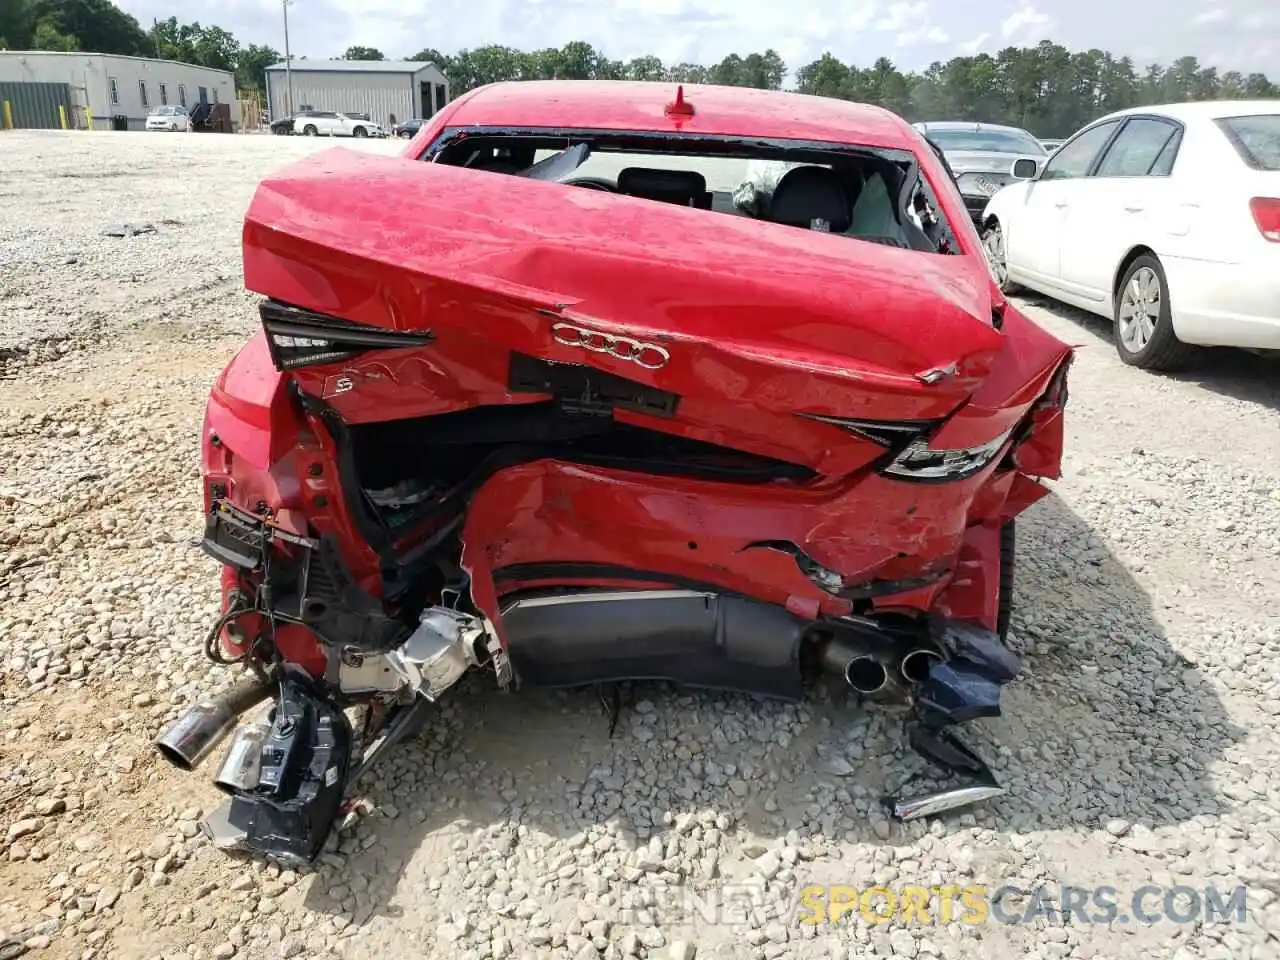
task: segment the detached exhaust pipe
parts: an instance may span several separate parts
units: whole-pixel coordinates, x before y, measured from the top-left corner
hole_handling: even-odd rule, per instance
[[[176,767],[184,771],[192,771],[232,729],[241,715],[266,699],[275,687],[275,682],[263,683],[255,678],[246,678],[218,696],[201,701],[192,707],[156,739],[155,744],[159,752]]]

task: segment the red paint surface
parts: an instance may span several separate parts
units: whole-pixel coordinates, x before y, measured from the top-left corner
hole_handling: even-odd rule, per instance
[[[747,546],[756,540],[790,540],[850,583],[935,577],[931,585],[875,600],[879,609],[938,611],[993,626],[999,571],[998,527],[1043,491],[1031,477],[1057,474],[1061,455],[1061,411],[1051,407],[1034,413],[1036,432],[1013,453],[1019,470],[988,469],[963,482],[923,484],[883,477],[869,469],[883,449],[836,426],[797,418],[798,412],[887,420],[948,418],[932,445],[964,448],[998,437],[1030,412],[1069,350],[1005,303],[994,287],[958,198],[940,190],[966,254],[934,255],[558,185],[338,150],[307,160],[264,182],[251,205],[244,228],[245,284],[258,293],[354,322],[436,334],[429,347],[369,353],[348,363],[278,374],[259,336],[232,363],[213,389],[206,423],[205,484],[224,483],[240,506],[263,502],[337,538],[359,586],[380,596],[379,564],[347,514],[328,432],[299,414],[283,390],[289,377],[354,424],[545,399],[506,390],[510,352],[592,366],[681,396],[675,418],[619,413],[617,419],[807,465],[821,475],[814,483],[750,486],[670,478],[542,460],[501,471],[474,493],[462,531],[476,605],[501,629],[494,568],[527,563],[603,563],[713,584],[809,615],[846,613],[851,606],[814,586],[785,553]],[[875,108],[815,98],[686,86],[695,116],[678,118],[684,131],[849,142],[915,149],[931,181],[946,176],[910,126]],[[417,151],[443,126],[485,123],[662,131],[673,88],[576,84],[503,86],[469,95],[446,108],[409,147]],[[661,344],[671,356],[657,371],[554,342],[549,327],[560,321]],[[957,373],[929,386],[915,374],[953,365]],[[314,664],[316,652],[289,634],[290,655]],[[992,305],[1005,308],[1001,331],[991,325]],[[331,389],[338,374],[355,385],[343,394]]]

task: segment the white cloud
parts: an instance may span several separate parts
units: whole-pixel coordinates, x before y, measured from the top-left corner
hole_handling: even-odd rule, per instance
[[[926,19],[928,15],[928,4],[922,0],[915,2],[903,2],[899,1],[890,4],[885,15],[875,23],[875,29],[885,31],[900,31],[909,26],[913,26]]]
[[[1028,5],[1017,10],[1001,23],[1001,36],[1008,41],[1018,39],[1036,41],[1046,36],[1056,25],[1056,20],[1042,12],[1034,6]]]
[[[1194,25],[1206,25],[1226,19],[1228,15],[1227,11],[1220,7],[1211,7],[1195,16],[1192,21]]]
[[[918,28],[901,32],[895,37],[894,44],[898,48],[931,44],[939,44],[946,43],[949,39],[949,35],[943,30],[935,25],[929,25]]]
[[[912,1],[898,0],[889,5],[884,15],[874,23],[874,30],[895,33],[894,46],[900,48],[948,42],[949,34],[942,27],[933,22],[929,4],[923,0]]]
[[[989,33],[984,32],[968,40],[962,42],[957,45],[957,50],[960,56],[972,56],[978,53],[981,48],[991,36]]]

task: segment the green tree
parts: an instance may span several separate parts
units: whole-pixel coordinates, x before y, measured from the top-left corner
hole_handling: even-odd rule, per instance
[[[1140,76],[1131,58],[1119,57],[1098,49],[1072,52],[1058,44],[1046,40],[1032,47],[1008,47],[991,56],[958,57],[943,63],[937,61],[919,73],[904,73],[883,57],[867,70],[843,63],[829,53],[795,71],[797,87],[801,92],[879,104],[912,120],[964,119],[1018,125],[1040,136],[1067,136],[1100,115],[1132,106],[1206,99],[1280,96],[1280,89],[1263,74],[1218,73],[1216,68],[1202,66],[1194,57],[1183,57],[1168,65],[1151,64]]]
[[[689,63],[682,63],[673,66],[668,71],[666,79],[671,82],[696,84],[710,82],[708,68],[701,65]]]
[[[217,26],[201,27],[197,26],[197,32],[195,38],[195,62],[201,65],[222,70],[234,71],[241,45],[229,32]]]
[[[194,30],[199,29],[197,25],[180,24],[176,17],[170,17],[166,20],[155,22],[149,32],[149,37],[156,56],[166,59],[190,63],[196,63],[196,56],[194,38]]]
[[[37,25],[32,40],[31,46],[37,50],[70,52],[78,49],[78,40],[73,36],[65,35],[59,32],[49,20],[42,20]]]
[[[627,64],[625,70],[626,79],[638,81],[659,81],[665,79],[665,71],[662,61],[656,56],[649,55],[632,59]]]
[[[271,47],[250,44],[238,51],[235,64],[236,82],[238,88],[246,90],[264,90],[266,68],[283,60],[281,54]]]
[[[354,45],[346,50],[340,59],[355,61],[381,61],[386,59],[382,52],[374,48],[366,46]]]
[[[3,0],[0,4],[0,49],[27,49],[33,46],[32,37],[34,22],[31,0]]]
[[[29,42],[34,41],[37,29],[44,25],[43,37],[51,40],[55,37],[69,38],[75,48],[98,53],[150,56],[154,54],[153,45],[134,17],[125,13],[108,0],[35,0],[23,6],[29,17]],[[7,5],[12,0],[0,0],[0,6]]]

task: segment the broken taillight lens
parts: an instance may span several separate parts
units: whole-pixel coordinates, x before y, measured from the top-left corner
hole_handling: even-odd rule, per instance
[[[1250,200],[1250,208],[1255,222],[1260,232],[1265,239],[1271,242],[1280,243],[1280,198],[1255,197]]]
[[[931,449],[927,438],[917,439],[898,455],[883,469],[883,473],[901,479],[928,482],[963,480],[974,475],[989,465],[1003,450],[1014,429],[1012,427],[988,442],[971,448],[961,449]]]

